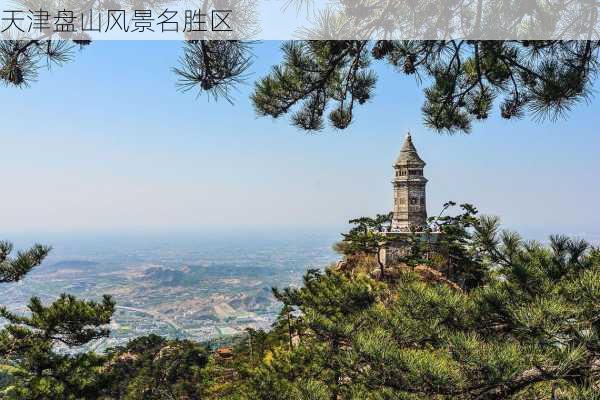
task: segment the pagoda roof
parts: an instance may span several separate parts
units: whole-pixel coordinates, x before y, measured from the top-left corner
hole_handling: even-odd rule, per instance
[[[420,158],[416,149],[412,141],[412,138],[410,132],[407,134],[399,155],[394,165],[399,165],[404,166],[413,165],[422,167],[427,164]]]

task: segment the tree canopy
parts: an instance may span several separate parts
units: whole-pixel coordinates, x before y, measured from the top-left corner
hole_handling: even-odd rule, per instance
[[[37,244],[27,251],[17,253],[16,257],[13,258],[9,256],[13,250],[13,246],[11,243],[4,241],[0,241],[0,283],[16,282],[20,280],[29,272],[34,268],[40,265],[51,249],[50,247]]]
[[[600,382],[600,332],[598,322],[600,311],[600,250],[589,246],[586,242],[561,236],[551,236],[548,246],[522,239],[514,233],[500,231],[497,218],[479,217],[470,240],[464,242],[465,254],[478,255],[470,261],[482,266],[486,278],[466,286],[464,280],[431,279],[418,267],[399,265],[393,280],[373,280],[368,273],[348,276],[333,268],[325,272],[309,271],[301,288],[277,292],[278,298],[298,315],[288,333],[298,339],[291,351],[286,338],[288,328],[281,325],[280,332],[270,334],[283,339],[270,347],[262,361],[251,363],[244,379],[233,384],[240,387],[233,398],[316,399],[597,399]]]
[[[385,63],[403,75],[414,77],[417,84],[424,84],[425,103],[421,106],[424,124],[435,131],[447,133],[470,132],[473,122],[486,120],[496,107],[501,116],[506,119],[529,117],[536,120],[563,118],[576,104],[591,100],[593,84],[597,76],[600,41],[456,40],[369,41],[365,40],[343,41],[308,40],[283,42],[282,47],[282,60],[265,76],[256,81],[251,100],[258,115],[276,118],[289,114],[291,124],[305,131],[320,131],[326,126],[326,118],[335,129],[345,129],[352,123],[356,108],[372,100],[378,78],[373,68],[374,63]],[[249,78],[249,68],[252,63],[254,42],[235,40],[190,40],[185,43],[179,65],[172,69],[178,77],[177,85],[182,92],[192,90],[231,101],[231,90]],[[85,40],[68,41],[48,39],[27,41],[9,40],[0,41],[0,80],[8,85],[23,87],[32,83],[42,65],[59,65],[71,59],[75,45],[81,47],[90,43]]]
[[[107,295],[100,301],[80,300],[65,294],[46,307],[37,297],[30,300],[28,315],[17,315],[2,307],[0,315],[9,322],[0,332],[0,394],[7,399],[318,399],[506,399],[591,400],[600,398],[600,250],[584,241],[559,235],[551,236],[547,245],[522,239],[517,233],[500,230],[498,218],[478,215],[474,207],[465,203],[456,215],[441,214],[429,221],[444,238],[435,242],[433,250],[419,245],[396,265],[386,266],[385,278],[372,274],[372,246],[363,247],[362,235],[369,230],[377,231],[389,221],[388,215],[354,220],[359,240],[349,234],[343,257],[352,259],[352,274],[338,264],[325,270],[308,270],[301,286],[273,290],[275,297],[283,303],[281,313],[270,331],[249,330],[247,335],[234,340],[232,360],[210,353],[204,345],[184,340],[169,340],[153,335],[139,338],[102,354],[88,351],[69,351],[105,335],[115,304]],[[41,263],[40,246],[20,254],[32,254],[28,265]],[[11,246],[4,245],[4,260],[16,260],[8,256]],[[2,266],[11,271],[15,268],[9,261]]]
[[[400,73],[415,76],[418,81],[432,82],[424,91],[426,100],[422,108],[425,125],[438,131],[449,132],[469,132],[473,121],[487,119],[497,99],[502,117],[508,119],[531,115],[534,119],[555,118],[565,115],[577,102],[589,99],[592,84],[598,69],[598,42],[584,41],[486,41],[451,40],[447,41],[331,41],[287,42],[283,45],[284,59],[268,76],[258,81],[252,99],[258,113],[276,118],[295,110],[291,117],[292,124],[306,130],[318,130],[323,128],[323,117],[326,112],[333,126],[342,130],[352,122],[354,105],[366,103],[371,97],[377,79],[371,67],[372,61],[385,61]]]
[[[6,380],[0,392],[4,398],[15,399],[60,399],[93,398],[98,393],[97,370],[102,362],[102,357],[92,352],[68,353],[65,349],[75,349],[97,339],[108,336],[109,332],[106,327],[113,315],[115,303],[109,296],[104,296],[100,302],[81,300],[67,294],[62,294],[59,298],[46,307],[38,297],[33,297],[28,304],[28,315],[19,315],[10,311],[4,306],[0,307],[0,317],[8,322],[0,331],[0,371]],[[17,253],[15,258],[10,257],[13,246],[5,241],[0,246],[0,274],[3,283],[18,281],[35,267],[39,266],[50,251],[49,247],[37,245],[26,251]],[[62,351],[57,345],[62,346]]]

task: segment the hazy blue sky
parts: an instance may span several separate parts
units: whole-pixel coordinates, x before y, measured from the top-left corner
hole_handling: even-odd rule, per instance
[[[429,214],[436,213],[446,200],[474,203],[485,213],[500,215],[507,226],[541,232],[598,233],[600,221],[599,100],[576,107],[567,120],[554,123],[501,120],[497,114],[482,124],[475,124],[472,135],[441,136],[425,129],[421,119],[422,89],[411,79],[382,66],[376,68],[380,78],[373,101],[359,108],[353,125],[342,133],[329,130],[311,136],[290,127],[286,118],[277,121],[256,117],[248,99],[252,86],[242,87],[233,106],[177,92],[172,68],[181,52],[181,42],[96,42],[77,55],[73,62],[45,73],[28,89],[1,88],[0,168],[3,178],[0,199],[0,237],[13,233],[143,231],[151,232],[198,231],[216,227],[227,229],[339,227],[352,217],[388,211],[392,203],[392,165],[407,130],[411,130],[416,146],[427,164]],[[279,42],[257,44],[253,77],[262,76],[279,58]]]

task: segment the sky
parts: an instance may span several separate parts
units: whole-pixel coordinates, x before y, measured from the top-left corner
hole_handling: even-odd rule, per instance
[[[72,63],[40,73],[39,80],[26,89],[0,87],[0,140],[2,184],[0,199],[0,237],[20,234],[41,235],[50,233],[167,232],[342,229],[350,218],[389,211],[392,205],[392,166],[407,131],[411,130],[415,144],[426,165],[428,212],[435,215],[447,200],[473,203],[485,214],[499,215],[506,227],[542,235],[559,232],[599,236],[600,175],[598,93],[592,103],[577,105],[564,121],[546,122],[501,120],[497,111],[484,123],[475,123],[471,135],[440,135],[424,127],[422,120],[423,86],[383,64],[376,67],[379,79],[373,100],[358,109],[351,127],[341,132],[328,128],[318,134],[306,134],[291,126],[286,116],[276,120],[256,116],[249,99],[253,80],[265,74],[280,58],[279,42],[258,42],[249,83],[234,94],[235,105],[176,91],[173,68],[182,52],[180,42],[96,42],[76,54]]]

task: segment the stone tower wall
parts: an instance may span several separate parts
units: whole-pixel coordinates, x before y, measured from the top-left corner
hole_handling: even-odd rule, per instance
[[[411,136],[407,135],[399,156],[394,166],[394,178],[392,182],[394,189],[394,200],[392,230],[399,231],[409,231],[414,229],[418,230],[422,227],[426,225],[427,216],[426,209],[426,186],[427,180],[424,176],[423,170],[425,165],[425,161],[421,160],[412,142]]]
[[[430,244],[437,239],[437,234],[425,233],[425,228],[427,224],[426,199],[426,185],[428,181],[424,176],[425,163],[419,156],[413,144],[410,134],[408,134],[397,159],[394,165],[394,178],[392,182],[394,190],[394,201],[391,231],[387,233],[390,239],[383,252],[383,261],[385,265],[397,264],[410,251],[408,241],[412,234],[420,232],[421,240],[426,241]]]

